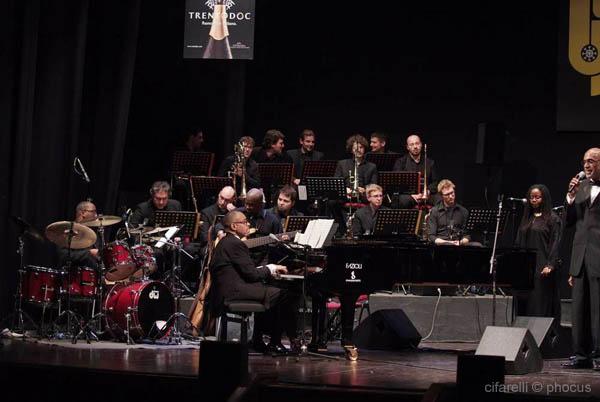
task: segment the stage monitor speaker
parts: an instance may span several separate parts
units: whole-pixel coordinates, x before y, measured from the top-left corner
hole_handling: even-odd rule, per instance
[[[541,353],[534,338],[527,328],[507,327],[487,326],[476,351],[475,355],[496,356],[503,356],[505,359],[505,370],[506,374],[522,374],[536,372],[540,372],[543,367],[543,362]]]
[[[413,347],[417,347],[421,339],[421,335],[404,312],[400,309],[382,309],[374,312],[361,322],[354,331],[353,336],[353,342],[357,347],[367,349],[393,350]]]
[[[551,358],[568,357],[571,353],[571,340],[569,336],[569,329],[561,327],[559,322],[555,318],[549,317],[539,317],[517,316],[513,324],[513,327],[527,328],[531,333],[534,338],[543,358]]]
[[[504,156],[505,142],[507,134],[506,128],[503,123],[493,122],[478,123],[477,130],[475,160],[475,164],[492,165],[502,165],[504,161]]]

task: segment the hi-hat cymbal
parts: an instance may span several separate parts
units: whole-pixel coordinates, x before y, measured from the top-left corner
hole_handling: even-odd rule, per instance
[[[136,235],[149,233],[149,232],[154,230],[154,227],[146,226],[142,227],[136,228],[129,228],[129,232],[130,234],[134,234]]]
[[[47,238],[52,242],[61,247],[75,249],[83,249],[92,246],[96,241],[97,236],[93,230],[79,223],[66,221],[61,221],[50,224],[46,228],[45,233]],[[69,233],[72,228],[71,237]],[[70,237],[70,246],[69,243],[69,237]]]
[[[122,218],[118,216],[103,215],[99,215],[96,219],[88,221],[81,222],[81,224],[87,226],[87,227],[91,227],[110,226],[118,223],[122,221]]]

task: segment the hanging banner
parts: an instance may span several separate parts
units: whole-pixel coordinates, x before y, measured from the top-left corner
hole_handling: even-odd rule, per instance
[[[255,0],[186,0],[184,39],[184,58],[227,59],[253,59],[255,4]]]
[[[600,43],[600,0],[560,0],[557,90],[557,131],[600,131],[600,59],[599,55]]]

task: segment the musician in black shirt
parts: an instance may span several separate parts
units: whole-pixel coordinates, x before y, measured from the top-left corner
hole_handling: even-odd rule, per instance
[[[399,158],[394,164],[393,171],[401,171],[420,172],[422,178],[426,172],[428,196],[427,203],[433,205],[440,201],[440,197],[436,195],[437,191],[437,183],[439,179],[437,174],[434,160],[425,157],[422,153],[422,143],[419,136],[413,134],[408,137],[406,141],[407,154]],[[400,208],[411,208],[423,201],[423,193],[418,194],[404,195],[400,196]]]
[[[297,198],[297,193],[295,189],[290,185],[286,185],[280,189],[278,194],[277,201],[277,205],[270,209],[269,211],[279,218],[282,229],[285,225],[285,222],[288,216],[303,216],[303,213],[299,212],[294,208]]]
[[[245,160],[245,185],[247,190],[260,187],[260,182],[258,166],[257,162],[251,158],[252,151],[255,144],[254,139],[248,136],[242,136],[238,143],[241,143],[243,147],[243,156]],[[216,176],[224,177],[228,177],[230,172],[232,172],[236,181],[236,187],[240,192],[242,188],[242,172],[241,168],[235,168],[234,165],[236,162],[236,155],[230,155],[224,159],[219,168]]]
[[[294,184],[298,185],[302,177],[302,173],[305,161],[318,161],[324,159],[324,153],[314,150],[316,138],[314,131],[310,129],[304,129],[301,134],[300,139],[299,137],[300,148],[286,151],[293,161],[294,165]]]
[[[346,151],[353,154],[353,158],[339,160],[336,168],[335,177],[344,177],[349,194],[352,190],[354,184],[350,177],[354,175],[355,167],[355,159],[357,164],[357,174],[358,178],[357,189],[360,194],[364,194],[366,185],[371,184],[376,184],[378,179],[378,174],[376,165],[365,160],[365,155],[368,144],[364,136],[356,134],[347,139],[346,144]]]
[[[257,163],[293,163],[292,159],[287,153],[283,152],[285,145],[284,141],[285,137],[283,133],[279,130],[271,129],[266,132],[263,140],[262,147],[254,150],[251,156]]]
[[[470,239],[465,230],[468,214],[467,209],[456,203],[455,185],[450,180],[444,179],[438,183],[438,191],[442,196],[442,201],[431,209],[428,220],[428,232],[429,240],[437,245],[464,245],[469,244]]]
[[[180,202],[173,199],[168,199],[171,195],[171,188],[168,182],[162,181],[156,181],[151,186],[150,191],[151,199],[138,204],[129,221],[131,225],[155,226],[155,219],[154,215],[156,210],[167,211],[181,211],[182,207]]]
[[[202,225],[200,229],[199,237],[200,245],[205,246],[209,239],[213,241],[216,240],[216,232],[213,230],[209,237],[209,229],[215,224],[215,220],[218,215],[224,215],[228,212],[236,208],[234,204],[236,196],[234,189],[230,186],[225,186],[219,193],[215,203],[205,208],[201,211]]]
[[[353,236],[358,236],[364,234],[372,234],[373,232],[375,222],[379,209],[389,209],[382,205],[383,197],[383,190],[379,185],[373,184],[369,184],[366,188],[366,194],[369,204],[355,212],[352,222],[352,230]]]

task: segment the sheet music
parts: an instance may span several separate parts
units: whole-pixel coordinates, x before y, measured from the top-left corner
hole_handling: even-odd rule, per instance
[[[159,248],[161,248],[167,241],[171,239],[173,235],[179,231],[180,227],[176,226],[172,226],[166,233],[155,245],[154,247]]]
[[[311,220],[308,224],[304,234],[297,234],[295,240],[298,244],[307,245],[314,249],[322,248],[334,223],[334,219],[318,219],[314,220]]]

